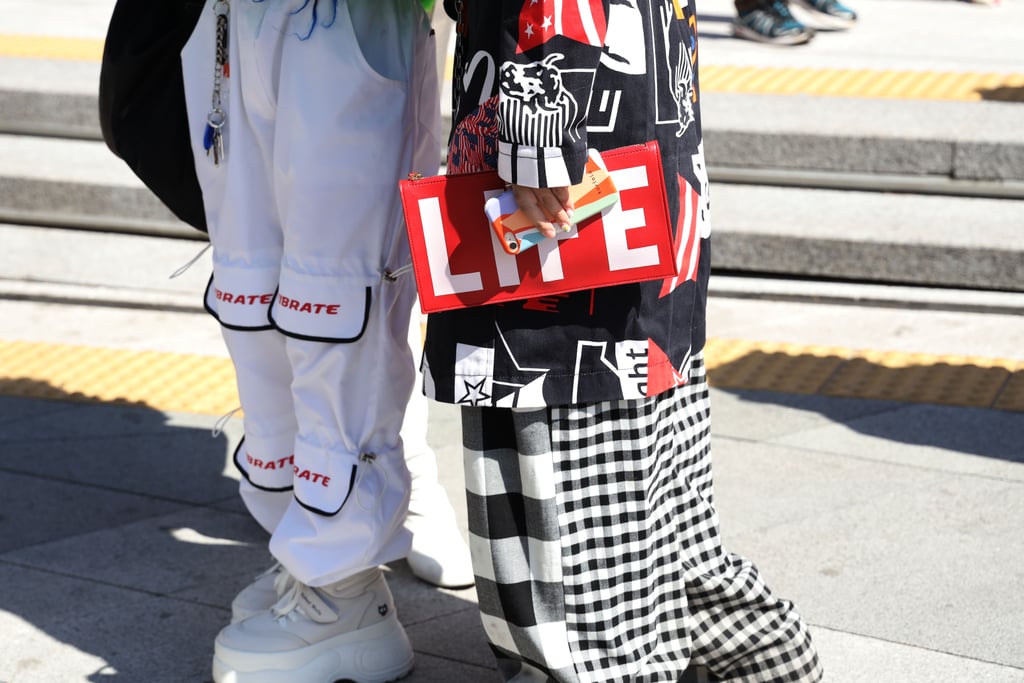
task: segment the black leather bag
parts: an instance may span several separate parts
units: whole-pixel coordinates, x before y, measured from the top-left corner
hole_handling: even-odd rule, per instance
[[[99,119],[103,137],[107,145],[178,218],[202,231],[207,230],[201,191],[195,170],[186,109],[180,53],[195,27],[205,3],[201,0],[117,0],[110,20],[102,58],[99,85]]]

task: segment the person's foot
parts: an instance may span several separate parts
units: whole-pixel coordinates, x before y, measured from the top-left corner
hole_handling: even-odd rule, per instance
[[[314,588],[292,579],[285,593],[270,609],[226,627],[217,636],[214,649],[213,674],[215,683],[331,683],[339,679],[362,683],[385,683],[404,677],[413,666],[413,651],[404,630],[398,621],[393,599],[380,568],[375,568],[327,586]]]
[[[765,0],[754,7],[738,14],[733,23],[733,33],[738,37],[769,44],[780,45],[797,45],[806,43],[814,37],[814,31],[801,23],[794,17],[783,0]]]
[[[824,29],[840,30],[852,27],[857,22],[857,16],[854,11],[836,0],[793,0],[798,5],[812,14],[815,24]]]
[[[469,549],[455,521],[454,513],[447,515],[418,515],[411,509],[406,521],[406,526],[412,533],[412,545],[406,559],[413,574],[421,580],[443,588],[464,588],[474,585],[475,579]]]
[[[420,455],[407,458],[412,477],[411,493],[405,527],[412,535],[411,549],[406,558],[412,573],[421,580],[443,588],[464,588],[474,584],[475,578],[469,550],[458,524],[456,514],[444,488],[438,481],[432,451],[419,449]],[[431,459],[428,463],[423,460],[428,453]]]

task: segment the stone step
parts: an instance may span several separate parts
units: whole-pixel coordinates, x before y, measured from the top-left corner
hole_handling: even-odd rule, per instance
[[[712,93],[703,99],[705,149],[710,173],[717,168],[816,172],[820,173],[896,175],[945,181],[949,193],[1010,194],[1024,197],[1024,127],[1019,126],[1022,104],[1007,102],[900,101],[895,100]],[[758,124],[751,125],[751,111],[757,112]]]
[[[839,184],[844,174],[898,175],[943,182],[945,192],[997,196],[1024,196],[1024,127],[1019,126],[1021,102],[902,101],[875,99],[709,93],[702,102],[706,154],[710,174],[725,182],[737,176],[738,171],[759,171],[767,184],[773,171],[803,172],[805,184]],[[0,133],[100,140],[96,94],[0,88]],[[758,125],[751,125],[749,112],[758,112]],[[819,177],[833,173],[841,178]]]
[[[940,286],[1021,290],[1022,241],[1017,233],[1024,220],[1024,129],[1020,124],[1021,87],[1012,85],[1024,70],[1019,57],[1019,28],[1024,5],[1007,3],[991,10],[938,0],[857,0],[860,19],[854,31],[820,34],[808,47],[781,49],[729,38],[733,0],[700,0],[703,132],[713,195],[715,234],[713,262],[718,270]],[[0,50],[0,221],[199,238],[200,234],[176,220],[101,143],[97,118],[98,42],[102,37],[113,0],[87,0],[71,22],[22,11],[8,30],[26,36],[56,35],[53,55],[42,49]],[[771,69],[838,70],[864,69],[864,76],[888,82],[901,73],[942,74],[959,73],[972,84],[968,96],[949,97],[922,85],[871,96],[837,87],[810,91],[764,86]],[[60,58],[61,36],[93,41],[92,57]],[[767,78],[727,78],[738,71],[763,70]],[[927,27],[927,31],[907,32],[908,25]]]
[[[712,187],[714,239],[713,266],[720,271],[814,277],[948,287],[1024,291],[1024,241],[1020,237],[1024,206],[1022,200],[744,185],[721,183]],[[14,153],[0,157],[0,222],[76,227],[200,239],[202,235],[174,218],[162,205],[101,142],[0,135],[0,145]]]
[[[803,277],[1024,292],[1024,238],[1020,237],[1024,220],[1024,204],[1021,200],[720,184],[712,187],[712,264],[718,270]]]

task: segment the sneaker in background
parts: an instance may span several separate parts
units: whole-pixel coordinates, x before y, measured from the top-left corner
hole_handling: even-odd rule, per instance
[[[814,31],[801,23],[794,17],[783,0],[766,0],[749,10],[739,13],[733,23],[733,33],[738,37],[759,42],[777,45],[797,45],[807,43],[814,35]]]
[[[839,30],[851,28],[856,22],[857,18],[855,11],[835,0],[794,0],[797,5],[811,13],[814,21],[820,28],[830,30]]]

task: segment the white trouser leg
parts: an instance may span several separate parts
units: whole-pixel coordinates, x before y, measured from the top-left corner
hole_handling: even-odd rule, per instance
[[[409,506],[409,516],[429,517],[446,523],[450,512],[452,521],[454,516],[447,494],[438,481],[438,471],[435,453],[427,442],[428,422],[428,400],[423,393],[419,384],[423,377],[417,371],[417,384],[413,387],[401,430],[406,461],[412,480],[412,489]],[[414,305],[409,326],[408,341],[415,360],[420,357],[422,346],[421,315],[418,305]]]
[[[376,306],[371,307],[361,340],[343,345],[288,338],[287,347],[293,374],[292,392],[299,429],[295,445],[294,498],[271,538],[271,552],[304,583],[322,586],[356,571],[404,557],[408,552],[410,537],[402,528],[408,506],[409,474],[405,465],[399,434],[415,373],[407,341],[408,311],[416,291],[408,279],[385,283],[378,289]]]
[[[291,453],[293,498],[273,530],[271,552],[303,583],[322,586],[370,566],[405,556],[410,542],[402,528],[408,503],[409,479],[398,434],[415,375],[406,334],[415,291],[410,274],[388,277],[410,263],[395,183],[411,171],[437,169],[439,120],[433,40],[418,4],[397,2],[375,7],[374,20],[387,31],[357,36],[344,2],[330,21],[316,22],[301,2],[232,3],[229,42],[231,73],[222,90],[226,103],[225,158],[216,167],[206,157],[201,143],[210,104],[213,33],[210,21],[201,22],[183,54],[193,144],[214,251],[214,279],[206,303],[226,327],[240,330],[237,337],[281,334],[291,378],[291,396],[263,394],[264,387],[282,382],[285,374],[245,380],[244,353],[231,352],[240,374],[239,388],[247,414],[246,439],[274,441],[278,424],[263,424],[260,409],[249,420],[249,405],[291,406],[296,436]],[[241,455],[252,479],[281,475],[281,457]],[[360,51],[367,47],[402,56],[405,73],[384,72]],[[258,365],[261,342],[234,342],[237,347],[252,348]],[[262,494],[245,493],[255,507]],[[274,347],[272,362],[280,360],[280,347]],[[262,523],[278,515],[268,511]]]
[[[401,433],[406,461],[412,480],[412,489],[409,507],[410,517],[422,517],[444,522],[454,519],[454,513],[445,490],[438,480],[439,475],[436,456],[427,441],[428,411],[428,401],[418,387],[413,390],[407,409]]]
[[[293,447],[297,429],[290,389],[292,375],[285,349],[285,337],[275,330],[236,330],[222,327],[222,333],[233,362],[244,415],[244,437],[234,456],[236,466],[242,474],[240,494],[249,512],[270,533],[276,528],[292,497]]]
[[[413,573],[422,580],[443,587],[464,587],[472,584],[475,580],[468,547],[457,522],[457,518],[446,491],[440,482],[436,454],[427,442],[428,420],[428,401],[421,389],[422,376],[417,372],[418,381],[412,392],[406,411],[401,433],[407,465],[412,479],[411,494],[405,528],[412,533],[412,545],[406,559]],[[413,307],[409,333],[409,344],[415,358],[420,358],[422,348],[420,311],[418,305]]]

